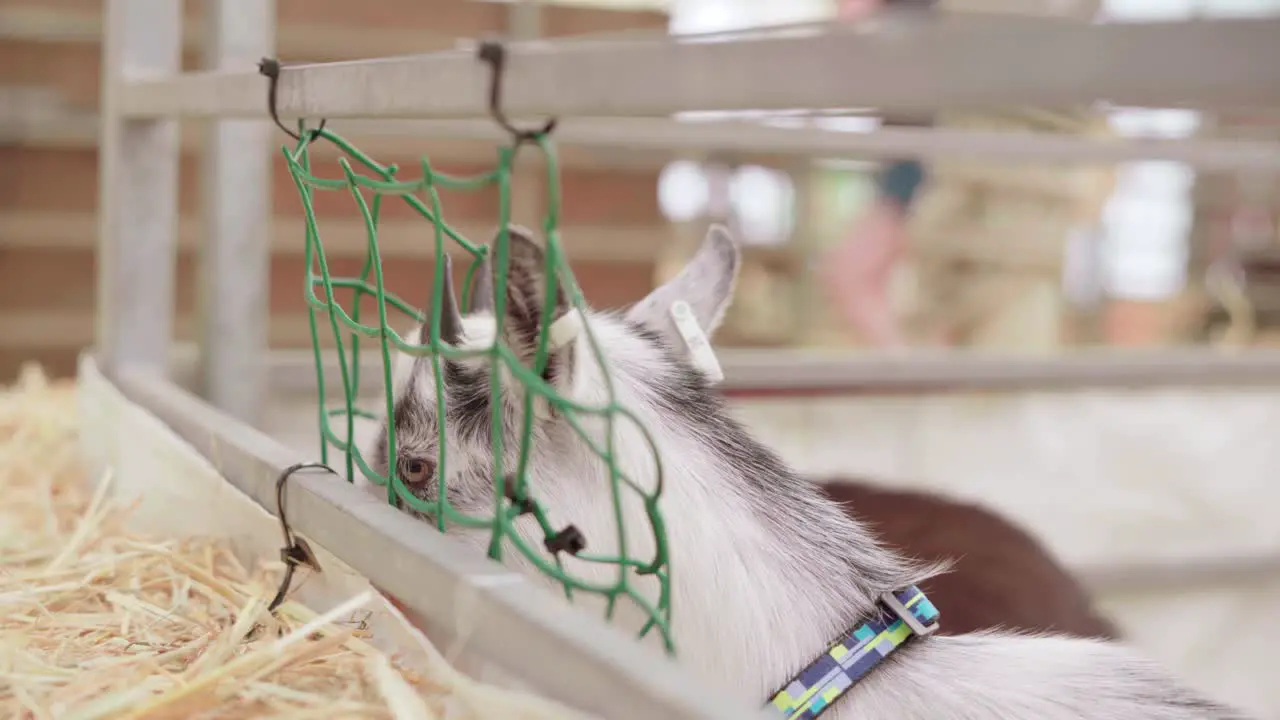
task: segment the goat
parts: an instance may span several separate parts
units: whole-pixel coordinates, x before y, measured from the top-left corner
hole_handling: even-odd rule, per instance
[[[764,705],[801,670],[831,654],[834,640],[881,612],[887,594],[923,582],[940,569],[916,563],[882,545],[867,529],[737,423],[705,374],[689,362],[669,309],[683,299],[708,337],[721,324],[735,288],[742,252],[728,230],[714,225],[684,270],[626,311],[583,310],[578,336],[561,340],[550,353],[540,378],[579,406],[601,407],[614,398],[648,428],[662,462],[663,501],[672,571],[673,631],[681,664]],[[825,710],[828,720],[1076,720],[1225,720],[1245,718],[1240,712],[1196,694],[1157,665],[1122,645],[1091,639],[987,631],[959,636],[911,636]],[[435,500],[438,488],[459,511],[490,515],[494,505],[490,363],[486,357],[452,360],[404,353],[393,361],[392,417],[382,419],[368,456],[379,473],[397,472],[411,494]],[[546,507],[554,526],[576,525],[595,555],[651,556],[654,544],[640,496],[624,492],[618,522],[606,465],[571,427],[561,410],[536,396],[527,477],[531,494]],[[573,312],[563,287],[548,298],[544,250],[526,229],[510,227],[502,341],[527,368],[534,356],[546,301],[554,321]],[[448,271],[440,311],[440,339],[457,349],[489,348],[497,333],[491,271],[487,271],[467,315],[459,313]],[[616,464],[641,488],[653,490],[659,469],[640,428],[620,417],[612,427]],[[504,470],[516,467],[526,389],[504,365],[497,371]],[[586,556],[563,558],[568,572],[607,585],[624,572],[645,592],[654,588],[632,569],[597,563]],[[578,423],[595,444],[604,446],[609,425],[602,416],[577,415]],[[542,553],[539,529],[527,515],[514,527],[523,545]],[[620,601],[613,624],[637,631],[646,615]],[[488,545],[488,530],[460,529],[450,534],[477,548]],[[541,578],[523,554],[506,550],[504,563]],[[398,468],[388,468],[387,422],[396,428]],[[573,605],[598,610],[601,598],[577,592]],[[438,438],[443,437],[447,466],[442,478],[437,474]],[[600,364],[587,337],[595,338],[607,362]],[[439,359],[444,386],[438,388],[432,366]],[[445,419],[437,418],[437,392],[442,395]],[[815,717],[812,710],[783,716]],[[415,329],[425,342],[428,325]]]
[[[918,491],[892,489],[846,478],[823,478],[816,481],[821,491],[866,525],[886,545],[911,558],[934,563],[950,563],[950,569],[920,584],[932,602],[946,613],[937,634],[959,635],[996,628],[1021,632],[1049,632],[1104,639],[1119,639],[1119,630],[1095,609],[1089,593],[1031,533],[996,513],[977,505]]]

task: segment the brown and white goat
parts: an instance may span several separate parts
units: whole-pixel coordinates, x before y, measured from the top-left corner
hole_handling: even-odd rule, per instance
[[[884,593],[928,580],[937,568],[919,566],[889,548],[735,421],[707,377],[689,363],[669,309],[683,299],[709,336],[720,324],[734,292],[741,251],[726,229],[715,227],[683,271],[625,312],[586,311],[583,325],[596,337],[608,364],[602,368],[583,331],[568,339],[551,354],[542,378],[580,407],[605,407],[613,396],[649,429],[662,461],[663,502],[672,566],[673,629],[682,665],[760,703],[874,609]],[[823,715],[829,720],[1081,720],[1225,720],[1245,717],[1237,711],[1195,694],[1159,666],[1124,645],[1092,639],[991,631],[957,636],[931,635],[907,641]],[[443,387],[434,378],[431,358],[398,357],[393,387],[400,474],[415,495],[435,499],[439,481],[455,508],[488,516],[494,504],[489,367],[485,358],[444,362]],[[571,523],[584,533],[591,554],[649,557],[654,545],[640,495],[625,491],[618,522],[606,465],[577,434],[564,414],[539,399],[536,404],[527,477],[532,494],[546,506],[556,527]],[[543,249],[518,227],[511,231],[502,341],[529,366],[547,293]],[[488,348],[496,334],[493,298],[481,294],[466,317],[458,313],[451,288],[445,288],[441,337],[456,348]],[[612,424],[615,462],[637,485],[651,490],[657,482],[657,468],[641,430],[623,417]],[[500,374],[504,468],[515,468],[525,389],[504,370]],[[612,584],[623,570],[585,558],[566,558],[567,570],[602,584]],[[600,416],[576,413],[583,431],[603,447],[611,426]],[[542,552],[541,533],[527,516],[517,530],[530,552]],[[613,622],[636,631],[645,616],[624,601]],[[449,532],[481,550],[488,542],[488,531],[458,529]],[[389,472],[381,434],[369,452],[376,470]],[[504,562],[541,577],[521,554],[507,547]],[[554,296],[553,319],[571,312],[563,290]],[[436,466],[441,435],[448,450],[443,474]],[[437,414],[437,393],[444,395],[444,428]],[[590,606],[587,594],[577,593],[574,604]],[[645,593],[647,576],[634,579]]]

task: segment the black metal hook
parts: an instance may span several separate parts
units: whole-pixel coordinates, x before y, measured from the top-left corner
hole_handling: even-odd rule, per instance
[[[517,128],[509,121],[502,107],[501,94],[506,65],[506,48],[500,41],[489,40],[481,43],[478,50],[478,56],[481,61],[489,64],[492,70],[490,82],[489,103],[489,111],[495,122],[510,134],[516,147],[526,142],[535,142],[555,129],[558,119],[554,117],[547,120],[541,128],[524,130]]]
[[[280,586],[275,596],[267,608],[268,612],[273,612],[282,603],[289,592],[295,570],[301,564],[319,573],[321,569],[314,553],[304,539],[296,536],[287,520],[285,508],[286,487],[288,478],[297,471],[310,468],[321,468],[334,472],[326,464],[314,462],[294,464],[282,472],[276,482],[276,496],[277,512],[284,539],[284,546],[281,550],[280,556],[286,567]]]
[[[269,79],[267,104],[270,117],[280,129],[296,141],[302,140],[300,135],[286,127],[278,117],[277,104],[278,81],[281,68],[280,62],[274,58],[263,58],[258,65],[259,73]],[[326,126],[328,119],[322,119],[318,128],[308,131],[308,144],[313,143]]]

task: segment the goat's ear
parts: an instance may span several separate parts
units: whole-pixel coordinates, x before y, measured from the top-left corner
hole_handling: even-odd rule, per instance
[[[541,322],[546,301],[547,279],[545,269],[546,253],[529,230],[512,224],[508,229],[508,267],[504,315],[503,339],[524,364],[531,365],[535,356],[540,332],[544,331]],[[571,353],[566,352],[573,342],[571,338],[561,347],[549,346],[550,359],[545,376],[548,380],[561,376],[567,371]],[[567,294],[558,282],[550,319],[552,324],[565,316],[569,309]],[[494,269],[493,287],[500,288],[496,275],[497,260],[488,266]]]
[[[475,269],[468,306],[468,312],[473,313],[485,312],[491,314],[494,310],[495,299],[493,292],[493,282],[492,261],[491,254],[483,258]]]
[[[721,324],[732,299],[741,262],[741,251],[736,241],[726,227],[716,224],[711,226],[697,252],[680,273],[652,292],[628,311],[628,319],[639,322],[659,332],[676,347],[681,347],[682,340],[670,313],[673,304],[681,299],[687,302],[704,333],[710,338]]]

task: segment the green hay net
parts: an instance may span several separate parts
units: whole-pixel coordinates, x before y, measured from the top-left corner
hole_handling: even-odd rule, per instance
[[[465,303],[483,257],[493,253],[495,295],[502,304],[507,282],[507,239],[512,169],[517,147],[499,147],[495,170],[471,177],[455,177],[434,171],[425,157],[415,179],[399,179],[399,167],[380,164],[330,130],[302,130],[299,143],[281,150],[297,188],[305,217],[305,295],[308,305],[319,396],[322,461],[328,465],[333,448],[342,453],[347,481],[354,481],[356,471],[387,490],[388,501],[429,514],[441,532],[457,526],[490,529],[489,557],[500,561],[505,550],[512,547],[561,585],[571,600],[576,592],[595,593],[606,597],[606,616],[612,618],[619,599],[626,596],[648,615],[640,637],[657,630],[669,653],[674,651],[670,635],[670,581],[666,537],[658,503],[662,485],[660,472],[655,492],[646,492],[620,470],[612,456],[613,423],[639,421],[611,398],[605,406],[587,407],[563,398],[539,376],[546,363],[550,306],[545,310],[533,369],[523,365],[501,340],[481,351],[461,351],[441,343],[439,326],[446,243],[455,243],[471,257],[461,293]],[[467,515],[450,506],[440,482],[436,500],[425,501],[411,494],[397,475],[387,478],[374,472],[353,442],[355,418],[393,417],[391,371],[394,351],[430,356],[437,387],[443,385],[440,359],[487,355],[492,360],[491,389],[496,425],[499,405],[493,381],[499,362],[526,388],[517,468],[504,470],[501,432],[492,433],[495,464],[495,508],[486,518]],[[616,581],[605,585],[568,573],[558,552],[550,560],[515,533],[513,524],[524,508],[531,512],[547,540],[558,534],[526,480],[535,393],[547,399],[610,469],[605,478],[581,478],[582,482],[609,482],[616,516],[616,556],[591,554],[591,537],[577,559],[616,566]],[[435,271],[429,345],[409,343],[393,329],[424,321],[425,314],[385,289],[378,233],[380,211],[386,200],[405,203],[425,220],[421,241],[434,247]],[[367,234],[367,252],[359,277],[334,277],[330,272],[312,199],[316,191],[347,193],[362,216]],[[438,190],[477,190],[496,185],[499,198],[498,236],[493,247],[469,241],[444,222]],[[550,294],[563,282],[571,306],[585,310],[583,297],[564,258],[557,231],[560,200],[559,175],[555,150],[544,135],[533,144],[545,157],[547,204],[543,227]],[[657,550],[649,559],[628,556],[621,504],[624,491],[641,494]],[[361,356],[371,351],[380,359],[385,406],[380,414],[357,406]],[[330,408],[320,342],[321,333],[333,333],[343,396]],[[342,177],[323,178],[311,173],[311,139],[337,147]],[[604,448],[591,439],[579,422],[586,415],[604,416],[608,441]],[[645,597],[633,586],[638,575],[655,577],[659,591],[655,601]],[[437,397],[440,429],[439,477],[446,477],[443,400]],[[388,467],[397,468],[394,427],[387,434]],[[588,322],[583,334],[599,363],[604,361]],[[362,319],[360,309],[364,298],[373,298],[377,316]]]

